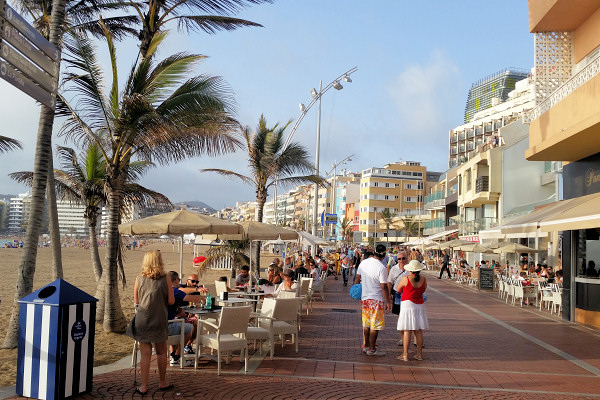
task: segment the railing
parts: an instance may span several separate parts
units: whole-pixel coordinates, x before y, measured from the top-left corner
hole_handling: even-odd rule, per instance
[[[424,210],[429,210],[442,207],[445,205],[445,195],[444,191],[439,190],[425,197],[424,206]]]
[[[467,135],[463,132],[459,134],[459,139],[460,141],[465,140],[466,136]]]
[[[599,74],[600,74],[600,52],[591,62],[580,71],[573,76],[535,107],[528,112],[523,113],[523,123],[530,123],[538,118],[557,104],[581,86]]]
[[[489,177],[487,176],[477,177],[475,186],[476,190],[476,194],[477,193],[485,191],[489,191]]]
[[[476,127],[475,130],[476,135],[480,136],[481,135],[483,134],[483,127]]]
[[[497,218],[490,217],[486,217],[468,221],[462,221],[458,223],[459,229],[459,233],[462,235],[467,235],[478,234],[482,230],[487,230],[493,227],[497,226]]]
[[[456,155],[458,152],[457,148],[455,147],[451,149],[451,153],[452,155]]]
[[[469,129],[467,132],[467,138],[473,138],[475,135],[475,133],[473,129]]]
[[[432,220],[426,221],[424,223],[424,227],[425,229],[438,228],[444,228],[445,226],[445,218],[437,218]]]
[[[487,133],[491,133],[493,130],[493,123],[488,123],[485,125],[484,132]]]
[[[453,135],[452,137],[451,135],[450,142],[452,143],[456,143],[458,142],[458,138],[457,135]]]

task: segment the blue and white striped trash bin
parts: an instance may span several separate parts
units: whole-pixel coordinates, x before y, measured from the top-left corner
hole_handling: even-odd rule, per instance
[[[21,396],[43,399],[61,399],[90,391],[92,387],[96,304],[98,300],[62,279],[59,279],[20,300],[20,309],[16,393]]]

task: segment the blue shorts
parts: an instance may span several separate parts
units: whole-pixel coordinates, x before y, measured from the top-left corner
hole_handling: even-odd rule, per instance
[[[181,330],[181,323],[177,322],[172,322],[168,324],[168,335],[171,336],[179,335]],[[193,329],[193,325],[189,323],[184,323],[185,336],[186,335],[190,335]]]

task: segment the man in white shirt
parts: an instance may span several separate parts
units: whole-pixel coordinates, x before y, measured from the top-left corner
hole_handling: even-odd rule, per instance
[[[383,330],[385,326],[384,313],[391,311],[391,304],[390,293],[387,283],[388,278],[386,268],[381,261],[385,256],[386,252],[385,246],[380,244],[376,246],[374,257],[368,258],[362,261],[358,267],[354,282],[356,284],[361,283],[362,287],[362,292],[361,296],[362,308],[363,344],[362,351],[371,356],[381,356],[386,355],[384,351],[377,349],[376,344],[379,330]]]

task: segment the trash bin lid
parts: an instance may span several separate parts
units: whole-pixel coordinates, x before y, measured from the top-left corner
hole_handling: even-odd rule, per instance
[[[52,305],[66,305],[80,303],[97,302],[97,299],[60,278],[55,281],[24,297],[17,302],[22,303],[28,303]]]

